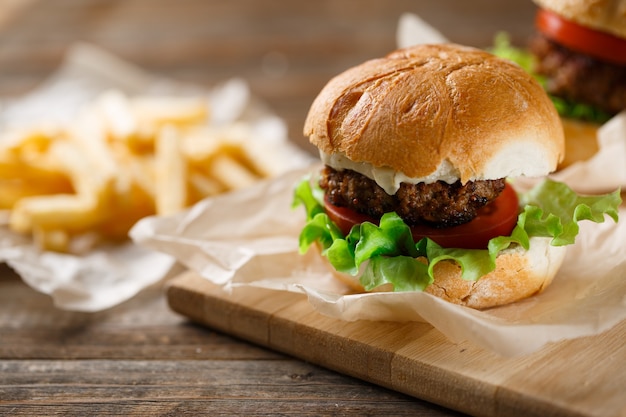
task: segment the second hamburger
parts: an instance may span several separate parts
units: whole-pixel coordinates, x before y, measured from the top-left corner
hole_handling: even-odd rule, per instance
[[[516,61],[537,78],[550,95],[562,119],[566,141],[565,158],[557,168],[561,169],[580,161],[585,161],[595,155],[599,149],[597,134],[601,125],[626,108],[626,0],[534,0],[537,6],[535,21],[536,30],[526,49],[516,48],[510,45],[505,34],[499,34],[496,38],[496,44],[492,52]]]

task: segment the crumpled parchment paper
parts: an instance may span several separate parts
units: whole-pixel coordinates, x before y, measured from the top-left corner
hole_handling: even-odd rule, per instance
[[[251,94],[245,81],[234,78],[208,89],[152,75],[93,45],[79,43],[70,49],[61,67],[33,91],[18,98],[0,100],[0,129],[34,125],[32,123],[70,123],[79,109],[107,90],[117,89],[129,96],[182,96],[205,97],[211,109],[211,123],[217,126],[238,121],[247,121],[264,130],[258,136],[264,138],[280,157],[275,160],[283,165],[276,168],[278,172],[297,166],[311,158],[288,143],[286,126],[283,121],[274,115]],[[165,278],[175,268],[176,260],[169,255],[138,246],[131,242],[115,246],[101,246],[87,254],[79,256],[37,250],[29,238],[12,233],[2,222],[0,226],[0,261],[4,261],[15,270],[28,285],[51,296],[56,306],[63,309],[92,312],[108,308],[127,300],[143,289]]]

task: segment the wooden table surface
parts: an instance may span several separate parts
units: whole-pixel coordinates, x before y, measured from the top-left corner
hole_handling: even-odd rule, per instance
[[[218,1],[194,0],[0,0],[0,96],[17,96],[36,86],[56,69],[68,48],[77,40],[93,43],[156,74],[207,86],[237,75],[247,80],[253,93],[268,103],[276,114],[287,122],[291,140],[308,151],[313,151],[300,132],[310,102],[330,77],[355,64],[393,50],[397,23],[402,12],[415,12],[435,26],[452,41],[482,47],[490,44],[496,31],[507,30],[515,43],[523,44],[531,33],[534,7],[530,0],[421,1],[409,0],[320,0],[313,2],[278,0],[265,1],[249,0]],[[55,309],[49,297],[31,289],[6,267],[0,267],[0,415],[154,415],[410,415],[433,416],[457,415],[454,411],[347,377],[193,324],[168,309],[161,284],[116,307],[99,313],[79,313]]]

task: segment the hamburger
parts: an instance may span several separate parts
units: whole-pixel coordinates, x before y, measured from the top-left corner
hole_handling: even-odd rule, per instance
[[[330,80],[313,102],[305,122],[304,133],[319,150],[323,168],[297,185],[294,202],[305,206],[308,221],[299,235],[301,253],[316,245],[330,264],[335,275],[356,291],[425,291],[457,304],[481,309],[514,302],[542,291],[552,280],[564,259],[565,245],[575,242],[578,219],[603,221],[605,212],[616,220],[620,192],[596,197],[580,197],[563,184],[548,180],[522,196],[513,187],[511,179],[520,176],[541,177],[553,171],[563,156],[563,133],[558,114],[542,87],[518,65],[478,49],[452,44],[438,44],[401,49],[351,68]]]
[[[538,7],[535,19],[536,32],[528,44],[528,52],[532,58],[527,70],[535,74],[549,94],[563,119],[566,141],[565,158],[558,167],[564,168],[577,161],[588,159],[598,151],[597,132],[600,125],[626,108],[626,0],[533,0]],[[496,48],[506,54],[507,46]],[[517,53],[517,58],[524,54]]]

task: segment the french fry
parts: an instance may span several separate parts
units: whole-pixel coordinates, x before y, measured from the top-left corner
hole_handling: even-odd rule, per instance
[[[127,170],[128,177],[127,182],[136,184],[137,187],[144,193],[154,200],[157,194],[156,185],[155,162],[155,155],[134,155],[128,154],[124,157],[120,157],[120,165]]]
[[[64,230],[46,230],[37,227],[33,229],[33,238],[37,246],[45,250],[60,252],[68,252],[71,244],[71,238],[68,232]]]
[[[0,141],[0,152],[5,153],[11,153],[15,156],[31,153],[40,153],[45,152],[52,141],[61,134],[61,129],[57,126],[41,126],[39,127],[33,127],[29,129],[15,129],[4,132]]]
[[[107,133],[105,125],[102,119],[97,116],[96,112],[91,109],[83,109],[76,121],[70,128],[68,134],[68,138],[76,147],[82,156],[88,160],[92,170],[97,171],[102,177],[113,177],[117,169],[117,162],[114,153],[114,149],[107,143]]]
[[[96,200],[88,197],[74,194],[56,194],[54,195],[27,197],[20,200],[14,206],[9,219],[10,227],[17,232],[30,233],[36,228],[48,230],[63,229],[75,232],[88,230],[99,223],[104,216],[103,211]]]
[[[63,182],[45,181],[35,181],[19,178],[14,180],[0,180],[0,209],[12,209],[18,201],[24,198],[33,196],[57,194],[58,193],[71,193],[73,189],[70,182],[65,177]]]
[[[214,156],[221,152],[224,142],[219,136],[217,130],[205,126],[186,130],[181,139],[180,149],[184,156],[190,163],[195,164],[204,165]]]
[[[116,187],[116,191],[111,198],[108,205],[109,217],[92,230],[96,232],[105,239],[117,241],[126,239],[128,231],[137,221],[144,217],[155,214],[155,209],[154,198],[135,182],[131,180],[122,186]]]
[[[74,145],[66,141],[57,141],[51,146],[50,151],[62,165],[71,179],[76,194],[95,201],[99,204],[103,204],[107,199],[112,191],[115,179],[115,173],[98,169],[97,165]]]
[[[55,168],[49,167],[44,164],[34,163],[26,163],[18,161],[14,161],[0,160],[0,179],[5,180],[21,179],[25,181],[42,181],[51,184],[59,184],[68,183],[67,173],[61,172],[59,168]]]
[[[166,215],[178,212],[187,206],[187,178],[186,180],[187,165],[185,160],[179,147],[179,135],[176,129],[171,125],[166,125],[159,131],[155,148],[155,163],[156,195],[155,197],[156,213],[160,215]]]
[[[37,246],[43,250],[59,252],[66,252],[76,254],[85,254],[98,245],[102,240],[101,236],[91,231],[77,234],[72,234],[65,230],[50,230],[35,228],[33,231],[33,239]]]
[[[282,155],[278,154],[275,150],[269,147],[265,144],[261,144],[254,142],[241,147],[242,156],[240,157],[248,163],[249,168],[259,176],[265,178],[274,177],[280,173],[281,161]]]
[[[231,155],[223,153],[213,157],[211,165],[207,169],[210,175],[226,187],[227,189],[234,190],[247,187],[259,180],[250,170]]]
[[[91,162],[74,146],[66,141],[60,140],[50,146],[50,150],[67,170],[67,174],[72,180],[72,184],[77,194],[59,194],[28,197],[21,199],[14,205],[9,222],[11,229],[23,233],[29,233],[35,228],[48,229],[86,230],[98,224],[105,216],[107,198],[111,193],[112,180],[111,173],[101,172],[93,168]]]
[[[177,127],[183,127],[201,124],[206,122],[209,116],[209,111],[207,99],[180,97],[182,98],[162,97],[141,97],[133,100],[131,105],[135,116],[141,126],[154,126],[159,128],[165,125],[173,125]]]
[[[216,195],[227,190],[221,183],[205,174],[196,171],[189,174],[189,181],[190,193],[195,197],[187,200],[189,204],[207,197]]]
[[[140,219],[153,214],[166,215],[173,214],[206,197],[248,186],[269,175],[276,162],[261,142],[256,144],[250,125],[240,122],[215,127],[209,123],[210,110],[207,98],[131,97],[113,89],[104,93],[77,113],[72,122],[59,126],[34,126],[25,130],[0,132],[0,209],[9,214],[4,223],[15,232],[30,235],[38,248],[60,252],[83,253],[101,242],[126,240],[129,229]]]
[[[126,140],[137,132],[137,123],[134,117],[129,99],[126,95],[119,91],[115,90],[105,91],[97,100],[95,104],[113,139],[122,140]]]

